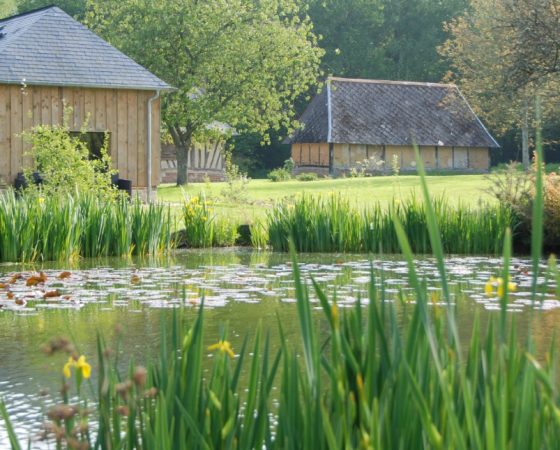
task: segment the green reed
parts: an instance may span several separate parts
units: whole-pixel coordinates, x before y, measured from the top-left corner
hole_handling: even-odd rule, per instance
[[[415,268],[412,244],[399,214],[393,211],[395,235],[408,266],[408,281],[415,294],[411,314],[397,315],[396,305],[387,296],[382,278],[378,289],[373,270],[367,299],[361,299],[352,307],[344,310],[315,283],[303,280],[293,251],[293,267],[301,340],[292,343],[282,336],[280,349],[272,350],[267,337],[259,328],[250,344],[246,338],[234,357],[225,331],[216,344],[208,347],[204,344],[204,304],[192,324],[187,324],[181,312],[175,314],[170,331],[162,320],[160,355],[146,369],[130,367],[127,373],[120,374],[100,337],[98,347],[97,406],[93,413],[76,407],[63,417],[53,415],[49,436],[62,448],[70,443],[98,449],[289,449],[479,449],[533,449],[556,448],[560,439],[560,400],[555,343],[538,362],[531,337],[523,343],[516,336],[517,324],[506,312],[510,298],[507,283],[512,234],[503,231],[503,273],[506,283],[499,300],[502,311],[498,321],[491,317],[484,331],[477,316],[468,343],[459,342],[453,299],[447,287],[443,240],[436,205],[426,210],[429,243],[436,259],[442,283],[442,302],[434,304]],[[0,404],[0,415],[5,419],[12,448],[20,448],[4,405]],[[558,279],[557,263],[550,258],[547,279]],[[311,289],[318,299],[323,319],[313,315],[317,305],[310,300]],[[536,213],[533,232],[542,235],[542,221]],[[430,201],[424,177],[422,194],[425,201]],[[98,426],[93,430],[86,424],[93,417]],[[534,249],[535,263],[540,262],[540,249]],[[216,353],[210,361],[206,356],[208,352]],[[537,197],[543,195],[537,183]]]
[[[138,200],[129,201],[124,198],[110,201],[91,195],[57,196],[46,197],[26,196],[19,198],[11,191],[0,195],[0,261],[21,262],[31,262],[41,260],[67,260],[77,257],[122,256],[133,254],[156,254],[169,250],[172,245],[171,239],[172,223],[168,207],[157,204],[144,205]]]
[[[182,209],[183,222],[185,229],[185,239],[187,247],[195,247],[199,248],[210,247],[223,247],[235,245],[238,235],[237,229],[238,225],[230,220],[216,216],[214,213],[211,202],[207,201],[205,197],[201,196],[185,197]]]
[[[514,226],[514,217],[507,208],[487,205],[475,208],[460,204],[452,207],[444,198],[429,199],[429,204],[414,197],[401,201],[395,200],[387,207],[377,204],[370,208],[360,210],[351,206],[349,201],[337,195],[328,197],[314,197],[305,195],[294,201],[285,201],[276,205],[268,215],[267,224],[270,244],[273,250],[287,251],[289,238],[292,237],[297,251],[306,252],[350,252],[399,253],[401,249],[394,226],[394,218],[398,219],[402,225],[415,253],[429,253],[433,251],[429,236],[427,204],[432,208],[439,226],[439,233],[444,252],[460,254],[500,254],[506,228]]]

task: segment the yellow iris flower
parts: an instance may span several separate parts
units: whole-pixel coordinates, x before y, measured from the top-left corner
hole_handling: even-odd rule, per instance
[[[498,278],[490,277],[486,283],[484,288],[485,292],[488,297],[492,297],[495,295],[501,298],[504,296],[505,290],[504,282],[503,278]],[[517,289],[517,284],[510,281],[507,286],[509,292],[515,292]]]
[[[220,341],[219,341],[215,344],[209,346],[208,349],[209,351],[220,350],[220,351],[225,353],[231,357],[232,358],[236,357],[235,356],[230,343],[229,341],[222,340]]]
[[[81,375],[86,379],[90,378],[91,374],[91,366],[86,360],[85,356],[81,355],[77,360],[71,357],[67,361],[63,368],[63,373],[66,378],[71,378],[71,369],[74,368],[78,371],[81,371]]]

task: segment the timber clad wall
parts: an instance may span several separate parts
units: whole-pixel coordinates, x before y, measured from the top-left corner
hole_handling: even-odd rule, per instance
[[[21,132],[41,124],[62,124],[65,104],[73,109],[69,122],[72,131],[80,131],[87,118],[87,131],[96,132],[110,132],[110,153],[114,167],[119,171],[120,178],[131,179],[134,188],[147,188],[147,107],[149,98],[154,95],[155,91],[79,88],[34,86],[23,89],[17,85],[0,85],[0,175],[6,183],[12,184],[17,174],[28,161],[24,154],[31,149],[21,136]],[[152,187],[158,186],[159,178],[160,154],[160,99],[152,102]]]
[[[414,149],[410,146],[391,146],[352,144],[333,144],[333,161],[332,170],[334,174],[347,172],[359,162],[374,156],[379,160],[385,161],[385,170],[389,171],[394,157],[398,162],[402,171],[412,170],[416,168]],[[447,169],[485,171],[489,169],[489,149],[485,147],[448,147],[420,146],[420,154],[426,169]],[[292,158],[301,171],[305,171],[305,167],[329,167],[329,160],[328,156],[329,144],[325,143],[317,144],[295,143],[292,146]],[[321,155],[320,159],[316,157],[317,153]],[[319,153],[316,149],[320,149]]]

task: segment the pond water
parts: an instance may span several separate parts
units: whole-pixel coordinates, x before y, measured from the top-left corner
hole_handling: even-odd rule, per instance
[[[88,356],[94,364],[96,333],[101,332],[110,346],[116,349],[118,340],[124,363],[132,358],[140,364],[157,352],[160,335],[160,323],[170,320],[172,308],[182,308],[194,316],[204,295],[206,309],[206,338],[210,344],[218,339],[223,326],[227,323],[229,338],[236,349],[245,335],[253,333],[259,322],[271,334],[272,344],[278,346],[277,320],[281,322],[287,339],[297,341],[298,329],[290,255],[237,250],[186,251],[164,259],[137,259],[85,260],[73,265],[45,264],[40,266],[0,265],[0,395],[6,402],[19,434],[24,438],[36,432],[44,411],[52,402],[60,385],[64,355],[46,357],[40,347],[54,337],[66,336],[76,343],[79,352]],[[408,308],[398,298],[407,298],[410,292],[406,279],[407,264],[398,257],[368,258],[361,255],[299,255],[302,274],[308,282],[312,277],[332,296],[335,292],[340,306],[353,305],[358,298],[367,299],[371,266],[376,274],[384,273],[388,301],[397,301],[399,314],[406,314]],[[499,276],[501,259],[486,257],[450,257],[446,261],[457,310],[460,334],[468,340],[476,310],[480,311],[483,322],[498,310],[497,299],[485,297],[484,286],[490,275]],[[543,294],[543,302],[536,307],[531,306],[530,294],[529,260],[513,258],[511,276],[518,286],[509,306],[511,314],[517,314],[521,337],[532,320],[532,333],[539,348],[547,346],[560,318],[560,301],[551,290]],[[439,291],[437,270],[433,258],[419,258],[416,264],[420,275],[425,278],[436,299]],[[46,278],[33,287],[27,280],[42,270]],[[0,421],[0,448],[7,446],[5,425]]]

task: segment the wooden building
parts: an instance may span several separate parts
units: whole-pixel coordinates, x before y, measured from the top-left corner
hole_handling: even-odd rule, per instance
[[[144,196],[154,192],[159,181],[160,153],[160,92],[171,90],[170,86],[97,36],[57,7],[49,7],[0,20],[0,184],[10,185],[28,161],[29,146],[20,134],[40,124],[61,124],[65,115],[72,130],[78,132],[85,125],[87,133],[96,139],[108,132],[111,158],[120,178],[132,180],[133,189]]]
[[[402,171],[413,171],[416,167],[413,142],[419,146],[421,159],[428,170],[488,171],[490,163],[489,151],[499,146],[472,110],[456,86],[444,84],[329,78],[321,92],[316,95],[300,118],[301,127],[285,142],[290,144],[296,172],[316,172],[322,174],[342,175],[349,172],[365,160],[384,162],[376,167],[381,171],[390,172],[392,165],[396,163]]]

